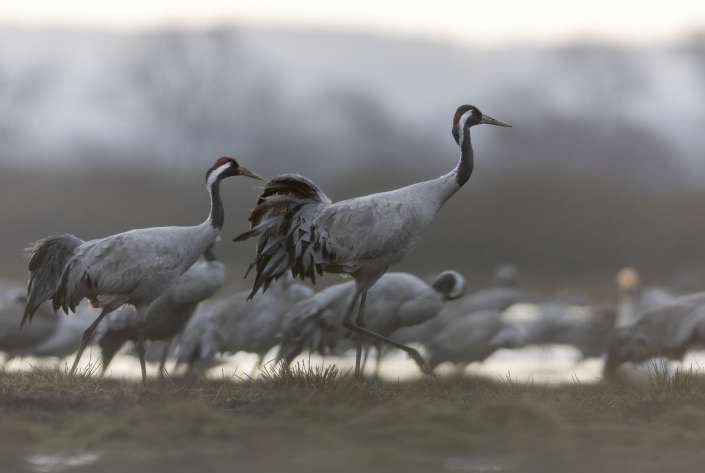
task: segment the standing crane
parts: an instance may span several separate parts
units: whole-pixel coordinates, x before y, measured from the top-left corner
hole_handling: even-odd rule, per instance
[[[222,285],[225,274],[225,266],[217,257],[211,245],[192,266],[159,297],[151,305],[145,319],[145,335],[151,341],[164,341],[160,355],[160,366],[159,377],[163,376],[167,353],[170,345],[169,341],[182,332],[191,319],[199,304],[213,295]],[[93,341],[101,347],[102,369],[104,373],[117,352],[128,341],[136,341],[138,336],[138,319],[136,311],[128,305],[110,314],[97,328]]]
[[[255,259],[250,268],[256,267],[256,276],[251,299],[261,287],[265,290],[271,282],[291,270],[294,277],[309,278],[315,283],[316,273],[320,276],[325,272],[353,276],[357,288],[341,323],[344,327],[357,333],[356,376],[360,375],[362,337],[366,335],[405,351],[414,359],[424,372],[429,372],[428,365],[416,350],[366,329],[364,321],[364,309],[367,292],[390,266],[400,261],[413,250],[444,203],[458,191],[469,179],[473,169],[473,154],[469,127],[480,124],[489,124],[507,127],[511,125],[482,114],[475,106],[463,105],[454,113],[452,133],[461,151],[459,163],[452,171],[436,179],[411,185],[397,190],[355,198],[334,204],[314,182],[300,175],[282,175],[269,180],[250,216],[251,229],[235,238],[236,243],[259,235]],[[352,317],[359,300],[358,316],[353,324]]]
[[[162,294],[215,242],[224,222],[224,211],[220,195],[220,183],[222,179],[233,176],[245,176],[261,180],[262,178],[240,166],[233,158],[222,157],[206,172],[206,185],[211,198],[211,211],[206,221],[199,225],[190,227],[161,227],[133,230],[101,239],[85,242],[70,234],[46,237],[27,248],[26,253],[30,257],[29,266],[28,299],[21,325],[31,319],[40,304],[51,298],[54,310],[74,311],[82,298],[88,298],[94,308],[103,309],[95,321],[84,333],[71,371],[72,375],[95,328],[106,315],[126,304],[134,306],[138,315],[138,334],[136,347],[140,360],[143,384],[146,389],[146,370],[144,356],[145,318],[151,304]]]

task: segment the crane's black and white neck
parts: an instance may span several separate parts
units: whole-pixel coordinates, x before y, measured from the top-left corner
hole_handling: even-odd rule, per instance
[[[222,157],[206,172],[206,180],[207,188],[211,198],[211,211],[207,221],[214,229],[221,230],[224,223],[224,210],[220,194],[220,183],[225,177],[240,176],[245,176],[260,180],[264,180],[258,175],[251,172],[239,165],[235,159],[228,157]]]
[[[471,143],[470,127],[480,124],[489,124],[506,127],[512,126],[483,114],[475,107],[471,105],[462,105],[457,110],[454,116],[452,132],[453,136],[461,150],[461,154],[459,162],[455,169],[450,174],[454,179],[458,189],[466,183],[472,174],[474,163],[474,155]]]

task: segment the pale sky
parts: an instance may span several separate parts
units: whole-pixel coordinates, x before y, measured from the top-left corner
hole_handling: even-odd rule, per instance
[[[584,39],[592,39],[630,44],[648,44],[677,41],[698,31],[705,32],[705,0],[381,0],[68,0],[0,0],[0,25],[94,28],[116,30],[150,29],[167,26],[203,27],[234,23],[255,26],[276,26],[372,32],[441,39],[459,43],[490,46],[523,43],[553,43]]]

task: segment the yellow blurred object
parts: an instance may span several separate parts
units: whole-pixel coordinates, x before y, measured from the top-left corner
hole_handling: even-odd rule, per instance
[[[616,280],[618,286],[620,290],[634,290],[639,284],[639,276],[638,272],[634,269],[630,267],[625,267],[618,272]]]

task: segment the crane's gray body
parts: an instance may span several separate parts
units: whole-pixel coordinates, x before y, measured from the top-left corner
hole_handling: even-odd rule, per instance
[[[371,288],[390,266],[400,261],[416,247],[440,207],[460,188],[454,171],[437,179],[408,186],[397,190],[355,198],[333,204],[317,185],[303,176],[283,175],[270,180],[250,218],[254,228],[234,240],[241,241],[262,234],[258,248],[258,257],[253,265],[257,265],[258,273],[251,296],[260,288],[292,268],[294,274],[315,278],[315,272],[352,274],[358,291],[364,292]],[[295,205],[297,213],[291,216],[285,212]],[[287,240],[292,240],[292,255],[288,255]],[[286,220],[297,223],[284,226]]]
[[[387,273],[368,291],[365,309],[365,318],[366,328],[385,337],[401,327],[417,325],[434,317],[449,299],[460,297],[465,287],[465,282],[461,275],[452,271],[447,271],[438,276],[436,282],[448,278],[449,283],[442,285],[436,284],[428,285],[417,277],[406,273]],[[282,332],[281,348],[278,357],[284,359],[291,359],[306,349],[324,354],[328,352],[340,352],[351,348],[354,341],[350,332],[341,325],[347,308],[354,296],[356,289],[354,280],[346,283],[328,287],[311,298],[296,305],[287,316]]]
[[[229,353],[234,354],[241,351],[258,354],[261,360],[268,351],[279,343],[277,336],[281,330],[282,322],[285,315],[297,302],[311,298],[314,293],[310,288],[293,282],[293,278],[289,276],[273,284],[267,292],[248,303],[249,291],[238,293],[225,299],[213,303],[209,310],[196,315],[185,328],[179,350],[179,361],[190,365],[206,363],[218,353]]]
[[[341,268],[342,272],[352,274],[360,291],[367,291],[389,267],[405,258],[415,248],[443,204],[458,188],[457,183],[450,175],[435,180],[419,183],[396,190],[352,199],[333,204],[324,205],[314,214],[313,225],[326,232],[334,255],[328,264]]]
[[[577,307],[561,302],[548,302],[539,307],[541,316],[524,324],[522,328],[524,335],[524,345],[545,345],[556,344],[571,345],[579,349],[583,358],[601,357],[607,349],[613,329],[618,333],[622,328],[634,324],[645,314],[662,307],[673,299],[673,295],[667,290],[660,288],[647,287],[625,291],[620,288],[619,303]]]
[[[162,227],[134,230],[102,239],[85,242],[74,249],[73,255],[62,276],[62,283],[65,287],[67,305],[72,308],[85,297],[89,299],[93,307],[116,309],[127,303],[137,306],[148,305],[168,289],[182,274],[186,272],[206,249],[212,245],[220,231],[207,221],[195,227]]]
[[[413,343],[426,343],[449,322],[457,318],[463,317],[468,314],[486,311],[497,311],[501,313],[511,306],[518,303],[536,303],[541,299],[537,294],[515,287],[496,287],[478,291],[454,301],[450,301],[443,307],[438,316],[414,327],[404,327],[393,333],[390,338],[404,344]]]
[[[611,376],[616,367],[625,362],[640,362],[655,357],[663,356],[667,358],[680,360],[693,345],[705,342],[705,292],[676,298],[642,315],[634,324],[616,328],[610,338],[604,368],[606,378]]]
[[[76,313],[69,316],[57,316],[59,320],[52,334],[41,342],[35,345],[12,351],[8,354],[11,358],[24,356],[41,357],[53,357],[61,359],[76,352],[84,332],[96,318],[99,313],[95,310],[91,309],[87,301],[80,304],[76,309]],[[27,327],[23,328],[22,332],[34,326],[35,320]],[[46,310],[51,310],[50,304],[46,303],[42,307],[46,306]],[[19,318],[18,314],[15,324]]]
[[[617,317],[617,307],[613,305],[601,305],[578,307],[558,302],[549,302],[537,307],[538,317],[534,320],[529,320],[521,324],[522,338],[522,346],[537,345],[571,345],[578,349],[581,353],[582,358],[600,357],[606,349],[610,335],[615,325]]]
[[[26,293],[20,295],[20,290],[12,289],[0,304],[0,350],[9,353],[34,347],[51,337],[54,333],[59,323],[60,317],[52,309],[50,304],[41,304],[34,316],[34,320],[31,325],[20,331],[18,323],[25,309],[27,300]]]
[[[150,306],[145,319],[145,335],[151,342],[169,339],[181,333],[193,315],[199,303],[211,297],[221,286],[224,280],[225,270],[224,264],[216,259],[209,260],[203,255],[158,298]],[[133,307],[126,305],[120,309],[109,314],[97,327],[93,337],[93,342],[99,344],[103,351],[103,369],[106,369],[114,354],[128,341],[136,341],[138,333],[138,315]]]
[[[502,319],[502,312],[495,310],[483,310],[454,318],[438,330],[425,345],[431,355],[429,362],[433,368],[444,362],[449,362],[461,365],[478,361],[483,361],[498,349],[504,347],[513,347],[511,342],[518,333]]]

